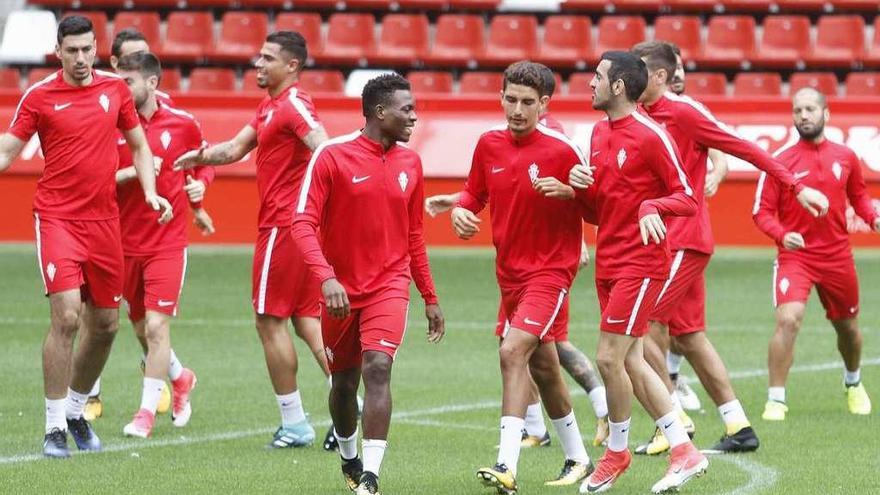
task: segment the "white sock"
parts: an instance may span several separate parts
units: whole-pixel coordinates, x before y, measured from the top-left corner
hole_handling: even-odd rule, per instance
[[[606,394],[606,390],[604,386],[599,386],[590,391],[588,395],[593,407],[594,412],[597,418],[601,418],[608,415],[608,410]]]
[[[573,410],[567,416],[557,419],[551,419],[551,420],[561,444],[566,458],[581,463],[585,464],[589,462],[589,456],[585,448]]]
[[[545,424],[540,402],[528,405],[527,409],[524,426],[526,433],[531,436],[543,437],[548,432]]]
[[[88,394],[77,392],[69,388],[65,408],[66,409],[65,413],[67,419],[73,419],[82,417],[84,408],[88,398]]]
[[[689,437],[677,412],[673,410],[655,421],[655,423],[663,432],[669,443],[671,448],[673,448],[690,441]]]
[[[358,429],[356,428],[353,434],[348,437],[340,437],[338,433],[334,428],[333,432],[339,446],[339,453],[344,460],[350,460],[355,458],[358,456],[357,447],[357,443]]]
[[[768,399],[772,401],[780,402],[781,403],[785,403],[786,398],[786,394],[785,387],[768,387]]]
[[[668,371],[671,374],[679,374],[681,366],[684,356],[669,351],[666,356]]]
[[[379,476],[380,467],[382,462],[387,445],[387,440],[369,439],[364,439],[362,442],[363,460],[363,470]]]
[[[281,415],[282,425],[286,427],[292,426],[306,419],[299,390],[283,395],[276,395],[277,400]]]
[[[182,363],[178,359],[173,349],[170,349],[170,359],[169,363],[168,376],[171,381],[177,380],[181,375],[184,369]]]
[[[730,426],[735,426],[749,423],[749,422],[742,406],[739,400],[735,399],[719,406],[718,405],[718,410],[725,425]]]
[[[46,425],[45,427],[46,433],[55,428],[65,431],[67,430],[67,426],[65,414],[66,404],[66,399],[51,399],[45,398],[46,416]]]
[[[515,476],[521,447],[522,430],[524,426],[524,419],[513,416],[502,416],[500,423],[500,438],[499,451],[497,459],[497,463],[506,465]]]
[[[100,386],[100,378],[99,376],[88,395],[91,397],[95,397],[99,395],[101,387]]]
[[[146,377],[144,377],[143,381],[142,398],[140,408],[148,410],[155,415],[161,396],[162,391],[165,385],[164,380]]]
[[[607,447],[609,451],[620,452],[628,449],[628,435],[630,427],[630,418],[628,418],[622,422],[616,423],[609,420],[609,428],[610,432]]]
[[[845,369],[844,377],[844,381],[845,385],[857,385],[860,381],[860,369],[856,369],[855,371],[850,371]]]

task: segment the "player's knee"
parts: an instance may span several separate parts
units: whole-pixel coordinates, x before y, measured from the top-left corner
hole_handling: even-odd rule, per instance
[[[508,344],[509,340],[506,340],[499,348],[499,357],[502,370],[525,366],[527,362],[526,353],[521,349],[516,346]]]
[[[610,353],[598,352],[596,359],[596,365],[603,377],[604,376],[608,376],[620,371],[622,363],[617,360]]]
[[[52,323],[52,330],[64,336],[71,337],[75,334],[78,329],[80,322],[80,316],[78,311],[74,309],[67,310],[64,310],[53,316]]]
[[[148,318],[144,327],[144,336],[146,340],[151,346],[153,345],[160,344],[168,339],[168,324],[166,320],[162,318]]]
[[[376,385],[388,383],[390,380],[392,361],[390,357],[383,354],[384,357],[377,357],[373,359],[365,359],[362,365],[362,376],[365,384]]]
[[[798,331],[801,324],[801,317],[794,312],[788,311],[780,311],[777,316],[777,326],[778,330],[787,333],[795,333]]]

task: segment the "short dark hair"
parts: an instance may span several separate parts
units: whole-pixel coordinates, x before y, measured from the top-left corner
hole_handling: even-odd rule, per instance
[[[665,42],[670,45],[672,49],[676,56],[681,57],[681,51],[680,47],[676,44],[671,42]]]
[[[92,23],[88,18],[76,15],[71,15],[62,19],[59,24],[57,30],[57,42],[60,46],[64,37],[72,35],[79,35],[94,31]]]
[[[529,61],[520,61],[512,64],[505,69],[502,89],[506,89],[508,84],[516,84],[532,88],[536,90],[540,96],[546,95],[547,91],[544,74],[537,64]]]
[[[363,89],[362,96],[362,105],[363,115],[368,118],[374,116],[376,106],[386,104],[390,101],[391,95],[397,90],[410,91],[411,87],[410,82],[398,73],[388,73],[376,77],[368,81]]]
[[[535,63],[540,71],[544,81],[544,86],[546,95],[552,97],[555,91],[556,87],[556,80],[554,72],[550,68],[543,64]]]
[[[286,52],[299,61],[301,69],[306,63],[308,56],[307,43],[305,39],[300,33],[292,31],[276,31],[268,35],[265,41],[268,43],[274,43],[279,45],[282,51]]]
[[[121,48],[124,43],[130,41],[147,41],[144,35],[136,29],[131,27],[122,30],[116,34],[111,46],[111,54],[117,58],[121,56]]]
[[[119,59],[117,66],[117,71],[138,71],[143,77],[156,76],[160,81],[162,71],[160,61],[154,54],[140,51],[125,55]]]
[[[662,69],[666,70],[667,75],[666,82],[671,81],[677,66],[676,54],[672,44],[661,41],[647,41],[636,44],[632,49],[632,53],[645,61],[647,67],[650,71],[654,71]]]
[[[618,80],[622,80],[625,85],[627,99],[633,102],[637,101],[647,86],[648,74],[646,64],[638,57],[631,53],[622,51],[607,51],[601,55],[600,61],[607,60],[612,64],[608,70],[608,75],[609,83],[612,84]]]
[[[817,88],[810,86],[804,86],[804,87],[797,89],[792,96],[792,100],[800,93],[805,91],[809,92],[813,92],[814,96],[815,96],[820,107],[824,109],[828,109],[827,97]]]

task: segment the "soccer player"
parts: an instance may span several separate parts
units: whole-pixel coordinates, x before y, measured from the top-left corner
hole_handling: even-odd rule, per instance
[[[760,230],[776,242],[779,254],[774,265],[774,303],[776,310],[776,330],[770,342],[768,355],[769,381],[768,399],[762,417],[769,421],[783,421],[787,413],[785,383],[794,358],[794,346],[811,289],[815,285],[827,317],[837,334],[838,348],[845,364],[844,381],[849,411],[853,414],[866,415],[871,413],[871,402],[860,378],[862,336],[857,321],[859,309],[859,291],[857,275],[847,232],[845,212],[848,201],[857,213],[875,232],[880,232],[880,216],[874,209],[863,179],[860,160],[854,151],[844,145],[829,141],[824,134],[825,125],[830,117],[826,97],[815,89],[803,88],[793,96],[793,119],[800,139],[776,152],[776,157],[807,184],[823,192],[829,197],[831,208],[826,217],[816,219],[801,210],[777,180],[762,174],[758,182],[753,217]]]
[[[640,102],[649,116],[664,126],[681,150],[685,169],[692,179],[699,208],[696,217],[671,219],[669,223],[669,247],[675,254],[668,276],[650,318],[653,324],[665,327],[655,331],[668,334],[688,359],[716,406],[725,427],[725,433],[709,451],[714,453],[747,452],[758,448],[759,442],[742,406],[736,396],[724,364],[705,332],[705,289],[704,272],[713,251],[713,243],[704,193],[707,148],[712,147],[750,162],[780,180],[805,208],[818,215],[827,212],[828,200],[821,192],[805,186],[787,169],[755,144],[745,140],[719,121],[703,106],[691,98],[670,93],[668,85],[669,75],[675,72],[676,60],[671,44],[656,41],[640,43],[632,51],[644,60],[650,72],[649,82]],[[666,451],[666,443],[658,430],[648,448],[654,453]],[[674,393],[671,383],[666,382],[670,394]],[[666,367],[661,358],[655,365]]]
[[[140,342],[146,353],[141,404],[133,420],[122,429],[126,435],[146,438],[151,434],[159,401],[165,386],[165,374],[170,378],[174,389],[172,419],[174,426],[182,427],[188,423],[192,411],[189,396],[196,383],[196,377],[192,370],[183,367],[170,346],[170,319],[177,314],[179,296],[185,275],[187,254],[186,214],[180,214],[167,225],[153,226],[143,220],[151,214],[139,199],[140,192],[134,185],[135,171],[125,150],[120,149],[120,169],[116,175],[125,267],[123,295],[128,305],[128,314]],[[198,180],[206,183],[213,179],[213,168],[207,167],[195,170],[201,177],[195,180],[192,174],[172,170],[169,165],[184,152],[202,147],[203,141],[200,126],[192,115],[159,102],[154,94],[161,77],[160,61],[149,52],[139,51],[124,56],[117,61],[117,74],[129,85],[142,124],[159,170],[157,178],[157,190],[170,200],[176,211],[183,212],[192,198],[187,195],[185,184]]]
[[[305,262],[320,281],[323,297],[322,332],[326,354],[332,373],[329,408],[342,462],[342,471],[349,488],[359,495],[377,494],[380,468],[386,447],[392,407],[390,384],[392,365],[406,332],[410,281],[414,281],[424,301],[428,327],[428,342],[438,343],[446,332],[429,266],[423,231],[423,171],[419,155],[398,142],[409,142],[417,119],[409,82],[397,74],[386,74],[370,80],[363,89],[362,105],[365,122],[362,130],[324,142],[314,153],[307,170],[297,205],[293,232]],[[364,386],[362,462],[357,453],[357,390],[362,377]]]
[[[593,473],[580,487],[581,493],[606,491],[628,467],[631,461],[628,445],[631,411],[631,396],[633,392],[669,440],[672,447],[667,474],[651,487],[654,494],[674,490],[706,470],[709,462],[692,444],[661,380],[644,359],[642,340],[648,329],[648,318],[668,273],[670,260],[663,217],[688,216],[697,212],[695,192],[681,164],[681,158],[673,141],[657,123],[639,113],[636,102],[649,81],[645,63],[628,52],[605,52],[590,84],[593,91],[593,108],[605,112],[608,118],[597,123],[593,129],[590,146],[590,166],[595,168],[595,184],[586,190],[587,204],[594,209],[598,227],[596,255],[596,285],[601,311],[597,363],[606,387],[609,410],[610,435],[606,452]],[[586,188],[590,181],[590,169],[585,165],[576,165],[571,171],[569,182],[573,187]]]
[[[329,374],[321,340],[319,284],[304,264],[291,234],[296,196],[313,150],[328,137],[317,116],[311,98],[298,85],[299,76],[307,59],[306,41],[298,32],[280,31],[267,36],[256,63],[258,85],[269,92],[257,109],[256,116],[230,140],[207,148],[185,153],[175,163],[175,168],[186,168],[201,164],[217,166],[237,162],[253,149],[257,148],[256,163],[257,185],[261,203],[258,221],[259,231],[254,258],[252,277],[252,300],[256,318],[256,327],[262,343],[269,373],[281,415],[281,425],[276,431],[269,446],[278,448],[301,447],[313,443],[316,434],[305,414],[297,381],[298,360],[287,326],[287,319],[291,320],[299,336],[306,342],[325,374]]]
[[[453,228],[461,239],[470,239],[479,229],[478,213],[489,203],[496,257],[496,275],[501,294],[501,307],[509,325],[502,335],[499,351],[503,389],[500,445],[496,465],[477,470],[477,476],[485,485],[495,487],[501,494],[517,491],[516,474],[532,378],[538,387],[565,454],[564,466],[556,479],[548,481],[547,485],[573,485],[586,477],[593,468],[583,443],[567,387],[562,379],[555,341],[567,327],[567,313],[563,310],[578,264],[582,239],[582,223],[577,203],[544,197],[535,187],[540,178],[553,177],[564,179],[572,164],[585,162],[577,147],[561,133],[538,124],[539,115],[549,99],[541,69],[531,62],[518,62],[505,69],[501,100],[507,123],[483,134],[476,145],[468,180],[451,215]]]
[[[123,287],[123,259],[116,197],[115,174],[117,166],[116,129],[120,129],[132,151],[136,173],[143,190],[143,198],[152,210],[161,212],[159,222],[166,223],[173,217],[170,203],[156,193],[153,158],[138,119],[131,93],[123,81],[112,73],[93,70],[96,42],[93,26],[89,20],[80,16],[68,16],[58,24],[56,52],[63,68],[28,88],[16,109],[8,132],[0,136],[0,172],[8,167],[35,132],[39,136],[45,156],[45,167],[34,197],[34,215],[39,268],[49,300],[51,324],[43,348],[43,362],[46,420],[43,454],[48,457],[68,457],[67,434],[69,430],[80,450],[101,450],[101,441],[83,417],[83,410],[89,391],[106,363],[118,325],[118,309]],[[84,334],[74,354],[72,346],[81,320]]]

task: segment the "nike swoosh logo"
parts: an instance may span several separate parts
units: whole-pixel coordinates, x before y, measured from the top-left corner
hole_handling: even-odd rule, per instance
[[[541,326],[542,324],[542,323],[534,321],[528,318],[525,318],[524,321],[526,324],[536,326]]]
[[[166,307],[174,305],[175,303],[174,301],[170,301],[160,300],[156,303],[161,307]]]
[[[610,324],[615,324],[622,323],[627,321],[627,319],[614,319],[610,317],[609,316],[606,320],[607,323]]]
[[[70,102],[63,104],[55,104],[54,106],[54,110],[56,111],[60,111],[71,106],[73,104]]]
[[[591,153],[591,156],[596,156],[601,152],[597,151],[595,151]]]
[[[502,172],[502,171],[506,169],[502,167],[503,168],[492,168],[492,173],[494,174]]]
[[[569,427],[573,424],[573,421],[572,421],[570,422],[569,422],[564,426]]]
[[[797,180],[805,177],[809,175],[810,173],[810,171],[801,171],[803,172],[798,172],[794,174],[794,178]]]
[[[357,184],[365,181],[371,177],[372,176],[365,176],[363,177],[354,177],[352,178],[352,182],[353,184]]]
[[[673,425],[674,423],[675,422],[671,422],[667,424],[662,428],[667,429]]]
[[[396,347],[398,346],[394,344],[385,340],[386,339],[380,339],[379,343],[380,345],[394,349],[398,348]]]
[[[615,480],[617,476],[613,476],[606,479],[601,483],[597,484],[593,484],[590,480],[587,484],[587,488],[588,492],[597,492],[604,491],[603,488],[611,483]]]

